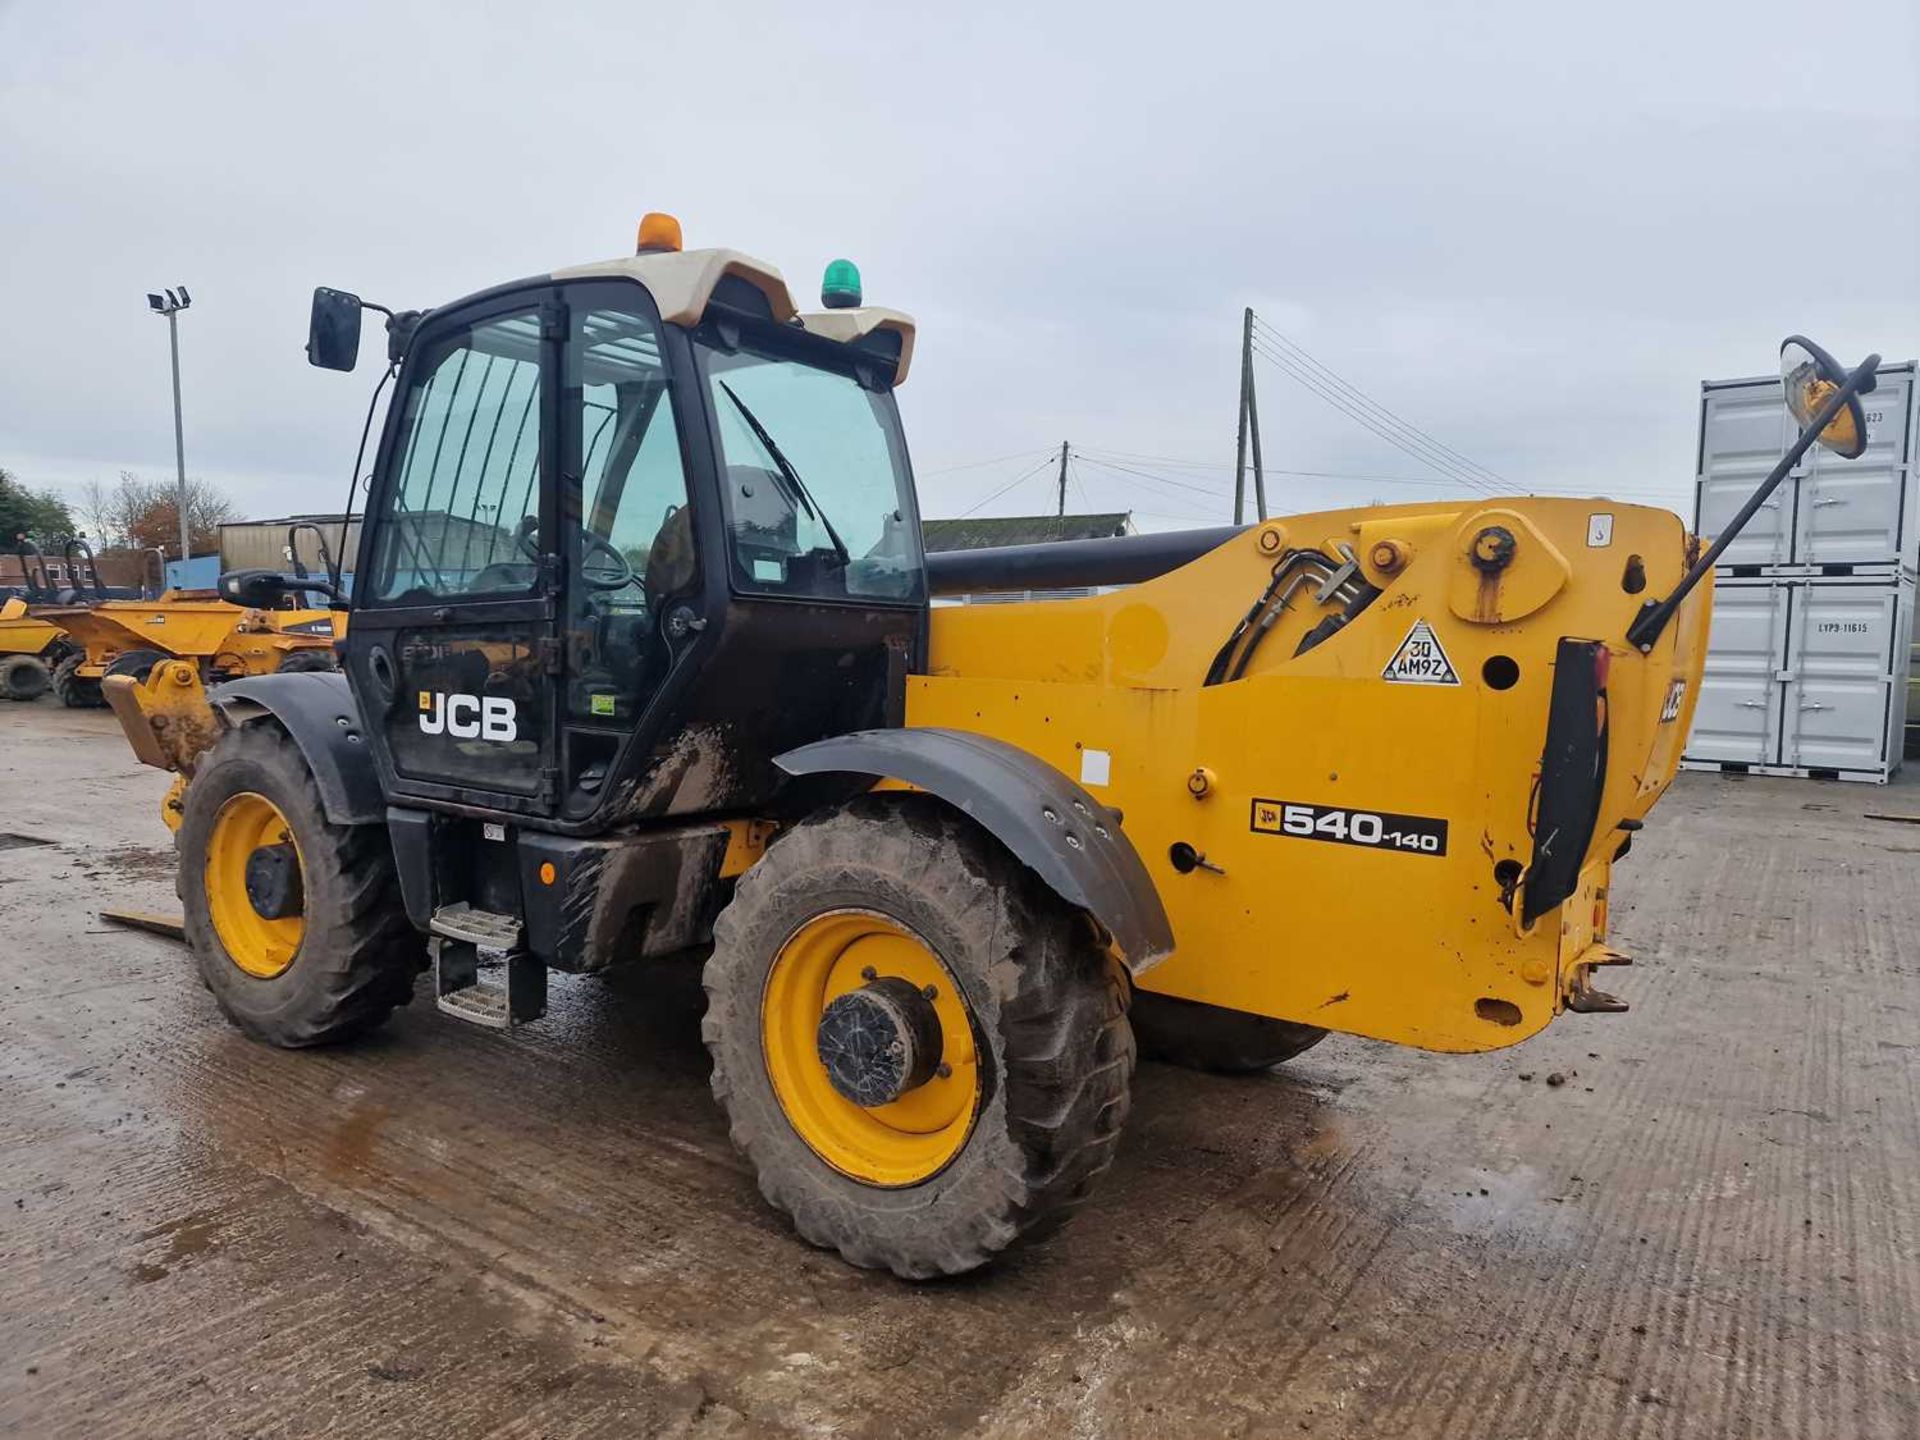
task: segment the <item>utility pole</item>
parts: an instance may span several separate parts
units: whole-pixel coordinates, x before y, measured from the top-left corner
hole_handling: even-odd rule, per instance
[[[1252,451],[1256,512],[1258,519],[1265,520],[1267,513],[1264,474],[1258,423],[1255,381],[1252,363],[1252,340],[1254,313],[1249,306],[1244,311],[1241,380],[1237,441],[1234,523],[1244,523],[1246,469],[1249,439]]]
[[[160,294],[148,293],[147,298],[151,310],[168,318],[169,326],[177,474],[177,503],[183,580],[185,563],[190,557],[190,534],[188,508],[188,491],[184,465],[184,444],[177,323],[178,312],[191,306],[190,296],[183,284],[177,290],[169,289]]]
[[[1068,475],[1068,464],[1070,448],[1069,442],[1063,440],[1060,453],[1058,480],[1058,500],[1057,515],[1063,517],[1065,510]]]
[[[1257,404],[1257,383],[1251,361],[1251,323],[1254,315],[1249,307],[1247,314],[1244,369],[1246,377],[1246,390],[1245,401],[1253,467],[1256,513],[1258,519],[1264,521],[1268,516]]]

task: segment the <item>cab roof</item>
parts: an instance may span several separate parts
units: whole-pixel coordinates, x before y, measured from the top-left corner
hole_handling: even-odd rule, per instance
[[[731,248],[711,248],[679,251],[657,251],[565,268],[551,273],[555,281],[595,278],[628,278],[646,287],[664,322],[690,327],[699,324],[716,288],[724,278],[735,277],[764,295],[775,323],[786,324],[797,320],[807,331],[841,343],[854,344],[871,335],[892,332],[900,337],[893,385],[905,382],[912,357],[916,324],[908,314],[883,307],[860,307],[804,313],[799,310],[778,268]]]

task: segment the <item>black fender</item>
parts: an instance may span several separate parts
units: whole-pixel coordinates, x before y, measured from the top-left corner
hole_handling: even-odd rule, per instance
[[[965,731],[928,727],[860,731],[816,742],[776,756],[778,767],[793,776],[840,773],[901,780],[934,795],[973,819],[1040,877],[1063,900],[1089,913],[1108,931],[1129,969],[1136,975],[1173,953],[1173,933],[1152,877],[1111,810],[1050,764],[1007,742]]]
[[[209,692],[209,701],[235,727],[271,717],[283,727],[302,752],[321,796],[326,819],[337,825],[385,823],[386,808],[375,760],[368,743],[358,707],[343,673],[315,671],[245,677],[217,685]]]

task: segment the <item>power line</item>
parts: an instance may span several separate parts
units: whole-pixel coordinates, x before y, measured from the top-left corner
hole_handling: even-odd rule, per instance
[[[1218,512],[1210,507],[1205,507],[1188,500],[1179,491],[1187,490],[1211,500],[1226,502],[1231,498],[1221,493],[1182,486],[1163,477],[1158,477],[1089,459],[1089,463],[1101,465],[1103,469],[1114,472],[1109,478],[1166,501],[1173,501],[1191,507],[1185,513],[1188,518],[1217,519]]]
[[[1297,342],[1256,316],[1255,323],[1264,333],[1263,337],[1279,348],[1296,356],[1307,366],[1361,403],[1398,427],[1410,432],[1469,470],[1477,472],[1510,489],[1517,488],[1508,478],[1473,460],[1397,414],[1334,372]]]
[[[1428,477],[1383,475],[1370,472],[1354,472],[1280,468],[1268,466],[1267,473],[1300,477],[1431,486],[1448,483]],[[1142,454],[1135,452],[1083,448],[1075,450],[1075,455],[1085,455],[1090,458],[1109,457],[1153,463],[1181,469],[1231,471],[1235,468],[1232,461],[1209,461]]]
[[[1343,414],[1430,469],[1478,493],[1496,493],[1496,488],[1406,431],[1400,430],[1360,406],[1294,361],[1257,343],[1257,353]]]
[[[1170,477],[1157,475],[1130,466],[1099,458],[1091,454],[1076,453],[1088,463],[1148,480],[1161,485],[1202,495],[1212,498],[1230,499],[1229,492]]]
[[[1511,491],[1519,488],[1512,481],[1471,459],[1400,416],[1334,372],[1289,337],[1256,316],[1254,322],[1268,346],[1281,352],[1360,406],[1373,413],[1377,419],[1409,436],[1418,444],[1444,458],[1453,468],[1485,477],[1500,488]],[[1270,352],[1266,358],[1276,360]]]
[[[1310,390],[1362,426],[1431,469],[1476,492],[1488,495],[1502,493],[1500,487],[1492,485],[1412,436],[1397,430],[1358,406],[1299,365],[1256,342],[1256,351],[1304,387]],[[1518,487],[1506,486],[1509,494]]]
[[[993,458],[971,461],[930,470],[917,470],[918,478],[925,479],[966,470],[986,467],[1026,458],[1040,452],[1033,446],[1018,452]]]
[[[1025,471],[960,514],[957,518],[965,518],[1009,492],[1022,482],[1044,470],[1054,463],[1054,456],[1050,453],[1037,464]]]
[[[1092,513],[1094,507],[1081,473],[1078,453],[1070,456],[1069,472],[1074,486],[1087,513]]]

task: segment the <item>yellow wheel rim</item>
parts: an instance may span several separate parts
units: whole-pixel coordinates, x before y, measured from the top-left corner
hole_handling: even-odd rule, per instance
[[[227,799],[214,818],[204,869],[204,884],[213,926],[225,951],[236,966],[250,976],[269,980],[285,972],[295,960],[304,935],[304,917],[299,915],[273,920],[257,912],[247,893],[246,868],[255,850],[291,842],[300,854],[286,818],[270,800],[254,792],[241,792]]]
[[[777,1098],[796,1133],[830,1166],[851,1178],[876,1187],[897,1188],[921,1183],[938,1173],[959,1153],[972,1131],[981,1098],[981,1075],[970,1012],[949,971],[926,943],[900,922],[868,910],[840,910],[814,917],[792,933],[773,960],[762,1000],[762,1039],[766,1068]],[[818,1051],[817,1034],[824,1009],[839,997],[884,976],[901,979],[924,991],[931,985],[941,1033],[940,1068],[932,1078],[889,1103],[868,1108],[856,1104],[836,1090]]]

